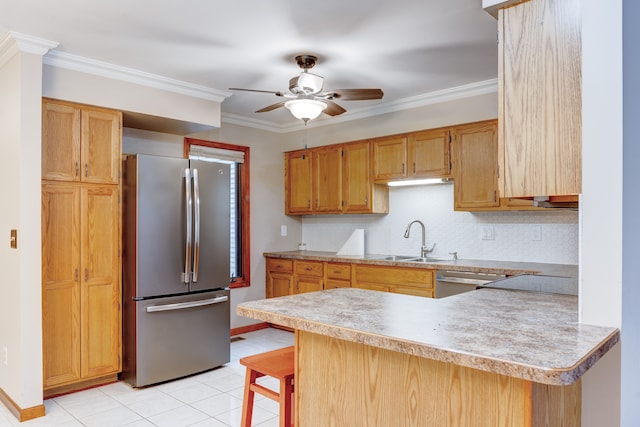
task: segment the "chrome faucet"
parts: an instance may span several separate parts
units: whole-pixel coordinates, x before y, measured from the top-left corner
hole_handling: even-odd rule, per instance
[[[425,227],[424,223],[419,220],[414,220],[409,223],[406,229],[404,234],[404,238],[410,238],[410,231],[411,227],[414,223],[418,223],[421,227],[422,236],[421,251],[421,258],[427,258],[428,254],[434,251],[435,246],[435,242],[430,249],[426,247],[425,236]]]

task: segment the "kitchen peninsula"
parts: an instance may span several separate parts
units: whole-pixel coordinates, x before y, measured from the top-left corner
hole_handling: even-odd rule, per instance
[[[580,425],[581,399],[581,376],[619,341],[619,329],[578,324],[577,297],[492,289],[482,289],[442,299],[434,299],[382,292],[346,288],[314,292],[243,303],[237,307],[237,314],[295,329],[296,357],[296,424],[306,427],[334,425],[365,426],[493,426]]]

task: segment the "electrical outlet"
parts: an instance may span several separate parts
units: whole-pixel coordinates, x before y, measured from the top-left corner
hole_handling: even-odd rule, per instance
[[[287,236],[287,226],[285,225],[281,225],[281,236],[283,237]]]
[[[531,229],[531,240],[534,241],[541,241],[542,239],[542,233],[541,226],[539,225],[533,225]]]
[[[8,348],[5,346],[3,346],[3,355],[2,353],[3,363],[6,365],[8,365]]]

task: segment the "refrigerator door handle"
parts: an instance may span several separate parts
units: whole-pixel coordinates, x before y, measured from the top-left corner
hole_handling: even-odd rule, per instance
[[[190,284],[190,273],[192,250],[192,205],[191,182],[191,176],[190,169],[186,168],[184,171],[185,187],[185,217],[186,221],[185,257],[184,270],[182,280],[185,284]]]
[[[194,233],[193,256],[192,280],[195,284],[198,280],[200,247],[200,206],[199,183],[198,170],[194,168],[192,172],[193,180],[194,216]]]
[[[158,312],[179,310],[210,305],[221,303],[228,301],[228,296],[224,295],[225,296],[221,296],[209,299],[190,302],[178,303],[162,305],[154,306],[150,306],[146,308],[146,312]]]

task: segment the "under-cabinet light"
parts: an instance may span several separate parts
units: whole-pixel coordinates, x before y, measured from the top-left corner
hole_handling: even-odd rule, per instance
[[[433,178],[429,179],[410,180],[396,181],[388,182],[388,186],[411,186],[422,185],[445,184],[453,181],[449,178]]]

